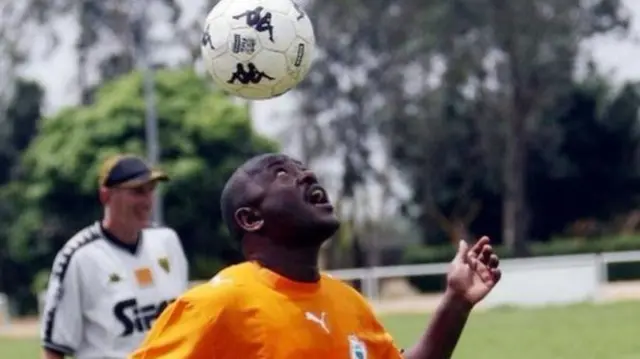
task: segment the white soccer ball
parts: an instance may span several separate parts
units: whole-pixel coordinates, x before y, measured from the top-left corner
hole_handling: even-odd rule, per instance
[[[283,94],[299,84],[307,75],[311,65],[315,47],[315,38],[313,26],[307,14],[296,4],[289,0],[220,0],[209,13],[206,19],[201,45],[203,60],[207,70],[217,86],[229,93],[242,98],[254,100],[272,98]]]

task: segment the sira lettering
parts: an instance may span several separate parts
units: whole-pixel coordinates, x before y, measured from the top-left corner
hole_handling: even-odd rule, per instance
[[[116,303],[113,309],[114,316],[123,327],[122,337],[126,337],[131,335],[134,333],[144,333],[150,329],[153,323],[162,312],[173,300],[163,301],[157,304],[152,304],[143,306],[139,306],[136,299],[132,298]]]
[[[238,63],[236,67],[236,71],[233,73],[231,78],[226,82],[233,85],[236,81],[242,84],[246,85],[250,83],[256,84],[260,83],[263,79],[272,80],[275,79],[264,72],[259,71],[253,63],[248,63],[246,70],[242,63]]]
[[[254,28],[257,31],[262,33],[268,30],[270,42],[274,42],[273,33],[274,29],[271,23],[272,17],[272,13],[267,11],[264,15],[261,14],[264,9],[261,5],[253,10],[248,10],[243,13],[233,16],[233,19],[238,20],[244,17],[246,21],[247,26]]]

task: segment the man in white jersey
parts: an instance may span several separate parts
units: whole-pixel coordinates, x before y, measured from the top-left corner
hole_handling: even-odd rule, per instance
[[[168,180],[167,174],[150,168],[142,158],[131,155],[118,155],[107,160],[102,167],[99,180],[99,197],[104,209],[104,215],[102,219],[80,231],[70,239],[58,253],[54,261],[47,291],[41,334],[43,345],[43,359],[60,359],[66,356],[82,359],[123,359],[140,344],[153,321],[166,306],[187,289],[188,277],[187,262],[178,236],[172,229],[149,226],[154,191],[158,182]]]

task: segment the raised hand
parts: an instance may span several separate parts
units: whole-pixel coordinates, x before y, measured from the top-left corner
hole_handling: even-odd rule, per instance
[[[447,277],[447,290],[452,294],[467,301],[470,305],[474,305],[481,301],[495,286],[499,281],[501,277],[501,272],[499,268],[499,259],[491,247],[489,238],[484,236],[470,248],[467,242],[463,240],[460,241],[458,251],[451,264],[451,268]]]

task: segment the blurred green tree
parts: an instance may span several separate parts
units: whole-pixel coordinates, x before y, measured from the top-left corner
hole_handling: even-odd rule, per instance
[[[489,0],[413,1],[379,0],[349,2],[350,11],[344,12],[344,0],[309,1],[309,13],[324,16],[313,16],[320,52],[308,79],[299,86],[303,121],[292,127],[308,152],[341,156],[343,193],[348,198],[365,184],[374,183],[387,190],[399,176],[410,188],[404,212],[421,231],[425,242],[437,242],[443,231],[451,240],[475,233],[489,233],[497,240],[503,240],[513,254],[525,255],[531,232],[526,176],[530,143],[548,129],[540,125],[545,116],[558,117],[548,111],[557,101],[569,97],[573,86],[576,66],[580,63],[584,41],[596,35],[614,32],[624,34],[629,25],[629,14],[620,0],[600,0],[587,2],[576,0]],[[375,156],[387,158],[382,165],[375,166]]]
[[[94,105],[68,108],[41,123],[40,131],[24,155],[24,172],[20,182],[15,183],[10,191],[15,202],[20,204],[20,212],[10,229],[9,254],[22,263],[28,263],[29,280],[12,285],[26,287],[39,271],[48,270],[55,253],[72,234],[101,217],[101,209],[97,199],[97,170],[106,156],[123,151],[144,154],[144,102],[142,96],[142,77],[135,72],[105,85],[98,92]],[[161,165],[172,177],[172,181],[163,186],[166,223],[180,234],[189,259],[192,278],[207,278],[223,266],[240,259],[239,254],[222,223],[219,208],[219,197],[224,182],[236,167],[249,157],[262,152],[276,150],[276,145],[253,132],[247,108],[233,103],[223,94],[211,91],[206,81],[191,71],[160,71],[157,75],[158,122],[161,146]]]
[[[530,144],[530,165],[527,172],[529,199],[531,213],[532,235],[538,238],[549,238],[554,235],[563,234],[570,236],[599,235],[637,229],[633,221],[626,223],[632,228],[624,228],[625,224],[616,224],[617,217],[633,220],[638,215],[632,211],[637,209],[640,190],[640,175],[637,158],[640,141],[639,113],[640,109],[640,88],[638,83],[627,83],[617,89],[610,84],[605,76],[593,72],[584,80],[575,84],[570,96],[557,103],[549,112],[556,115],[544,119],[542,125],[556,130],[549,136],[540,136]],[[590,228],[572,228],[581,222]]]
[[[19,176],[21,170],[20,163],[21,154],[35,136],[40,118],[44,92],[38,83],[21,79],[17,79],[11,92],[13,95],[6,109],[0,116],[0,177],[0,293],[11,287],[16,283],[29,282],[30,278],[24,276],[24,272],[21,268],[21,263],[17,262],[9,253],[9,232],[14,219],[20,214],[18,203],[14,201],[11,190],[13,181]]]

